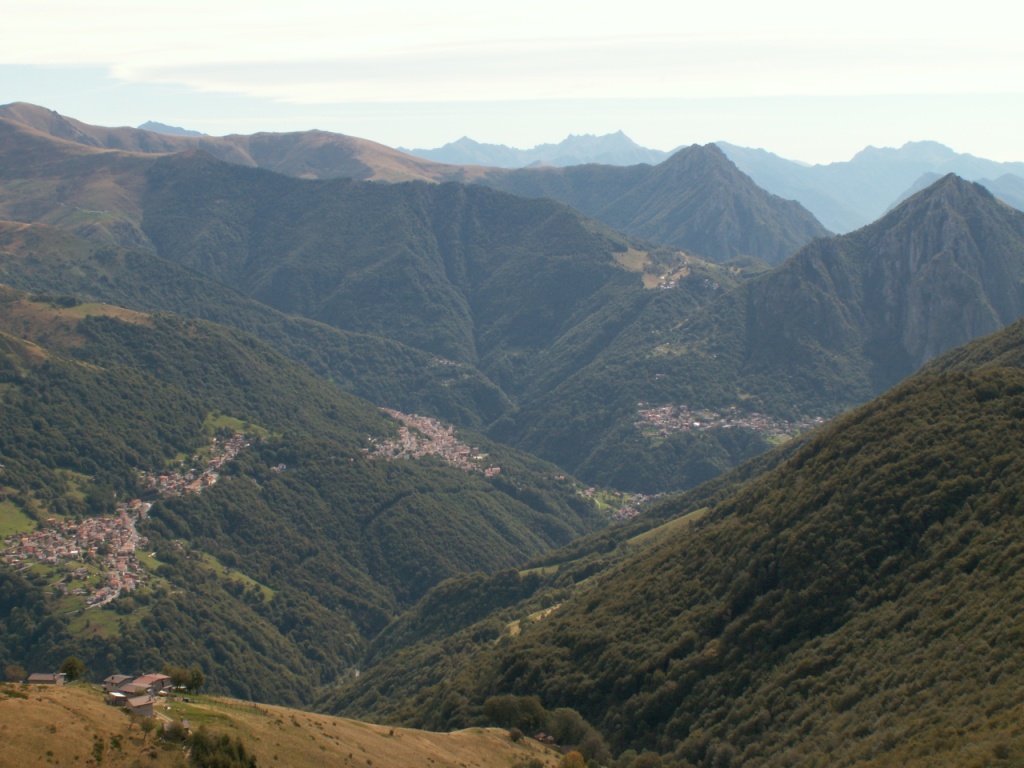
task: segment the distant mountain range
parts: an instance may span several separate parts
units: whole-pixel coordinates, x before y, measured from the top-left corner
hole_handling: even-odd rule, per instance
[[[222,159],[306,178],[344,177],[385,180],[478,181],[504,189],[521,182],[504,181],[501,173],[466,166],[506,169],[592,165],[622,166],[659,165],[683,148],[665,151],[640,147],[621,131],[601,136],[570,136],[556,144],[541,144],[529,150],[478,142],[466,137],[436,149],[392,149],[365,140],[320,131],[217,138],[151,121],[141,126],[150,137],[131,136],[132,129],[96,128],[32,105],[16,104],[0,107],[0,114],[48,131],[51,135],[97,146],[148,152],[170,152],[199,147]],[[753,149],[719,141],[716,146],[745,174],[766,191],[787,200],[796,200],[830,232],[845,233],[872,222],[899,202],[948,172],[981,183],[1007,204],[1024,210],[1024,162],[998,162],[958,152],[934,141],[909,142],[899,149],[867,147],[850,160],[815,165],[789,160],[762,149]],[[665,206],[661,198],[639,201],[647,210],[645,217],[663,222],[653,227],[606,219],[601,208],[617,206],[620,201],[608,198],[581,209],[616,228],[666,244],[690,247],[685,243],[665,238],[674,203]],[[532,185],[554,195],[552,184],[538,181]],[[699,254],[722,260],[723,254],[696,250]],[[194,140],[189,144],[176,143],[172,138]],[[761,254],[748,254],[773,262]]]
[[[621,231],[645,240],[676,247],[722,262],[749,256],[776,265],[809,241],[831,234],[800,204],[768,193],[743,173],[714,145],[692,146],[680,150],[658,165],[613,166],[609,165],[580,165],[562,168],[533,168],[516,170],[486,171],[476,182],[517,194],[560,200]]]
[[[168,125],[158,122],[152,121],[148,121],[137,127],[141,130],[145,130],[153,132],[171,135],[200,137],[208,135],[201,132]]]
[[[908,142],[900,149],[867,147],[848,161],[819,165],[809,165],[787,160],[763,150],[743,148],[722,142],[718,144],[736,165],[764,188],[783,197],[798,200],[827,227],[835,232],[844,233],[874,221],[910,192],[924,187],[921,178],[927,175],[933,180],[950,172],[969,180],[995,179],[1009,174],[1018,178],[1018,184],[1024,183],[1024,162],[1000,163],[956,152],[936,142]],[[1014,185],[1012,179],[989,189],[1002,198],[1002,190]],[[1011,195],[1005,202],[1021,209],[1020,197]]]
[[[542,165],[559,167],[592,163],[610,165],[658,164],[668,158],[673,152],[650,149],[638,145],[622,132],[600,136],[590,135],[571,135],[558,144],[542,144],[529,149],[519,149],[497,144],[483,144],[465,137],[436,149],[398,149],[412,155],[443,163],[462,165],[478,165],[502,168],[519,168]]]
[[[814,165],[789,160],[762,149],[753,149],[719,141],[717,145],[735,165],[765,190],[786,199],[798,201],[829,230],[843,234],[875,220],[900,201],[946,173],[954,173],[966,179],[982,183],[999,198],[1019,209],[1024,209],[1024,162],[997,162],[956,152],[934,141],[910,142],[898,149],[868,147],[848,161]],[[567,166],[587,164],[630,165],[641,163],[657,165],[680,150],[665,151],[642,148],[621,132],[600,136],[571,136],[557,144],[544,144],[524,151],[503,145],[481,144],[466,137],[440,148],[405,150],[414,155],[442,162],[510,168],[521,168],[538,165]]]
[[[0,118],[44,135],[89,147],[152,154],[202,150],[224,161],[251,167],[259,167],[299,178],[349,178],[390,181],[425,180],[433,181],[466,180],[473,174],[457,166],[451,167],[425,161],[371,141],[323,131],[310,131],[290,133],[264,133],[218,137],[173,134],[127,127],[112,128],[89,125],[39,106],[23,103],[0,106]]]

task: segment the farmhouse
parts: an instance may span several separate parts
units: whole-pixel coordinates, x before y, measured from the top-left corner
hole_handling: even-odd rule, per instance
[[[131,713],[143,717],[155,717],[155,711],[154,706],[156,699],[152,694],[145,694],[145,695],[127,698],[125,702],[125,708]]]
[[[163,695],[173,689],[170,677],[164,674],[152,673],[135,678],[126,675],[112,674],[103,681],[103,687],[107,694],[107,703],[116,706],[121,706],[136,714],[146,717],[152,716],[152,702],[156,701],[156,696]]]
[[[122,685],[132,681],[131,676],[117,674],[113,674],[103,680],[103,684],[104,690],[108,693],[119,690]]]
[[[29,676],[26,681],[28,684],[49,685],[63,685],[66,681],[66,674],[59,672],[54,673],[34,673]]]
[[[144,686],[150,693],[155,695],[172,690],[173,687],[170,676],[162,674],[147,674],[135,679],[132,685],[139,686]]]

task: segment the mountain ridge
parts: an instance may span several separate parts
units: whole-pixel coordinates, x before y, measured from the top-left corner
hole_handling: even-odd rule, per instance
[[[533,169],[541,176],[518,179],[513,172],[474,166],[445,165],[413,157],[363,139],[315,130],[288,134],[261,133],[248,136],[208,137],[169,136],[130,128],[103,128],[88,125],[34,105],[17,104],[0,107],[0,119],[31,129],[36,136],[59,135],[82,146],[154,154],[204,151],[221,160],[249,167],[259,167],[297,178],[314,179],[348,178],[383,181],[476,182],[533,196],[548,196],[574,206],[614,227],[624,227],[636,236],[691,250],[720,262],[741,253],[776,262],[812,237],[827,234],[809,214],[794,203],[781,201],[753,188],[749,179],[723,168],[718,171],[715,205],[700,206],[700,194],[708,192],[708,180],[667,171],[661,166],[588,166],[601,183],[581,179],[574,184],[577,173],[570,170],[568,181],[550,180],[550,169]],[[616,214],[618,206],[628,204],[634,213],[625,218]],[[687,237],[690,230],[706,230],[701,238]],[[697,217],[709,217],[712,223],[705,225]],[[610,195],[627,197],[617,203]],[[702,188],[695,193],[689,186]]]
[[[942,175],[953,173],[972,181],[1001,176],[1008,173],[1024,177],[1024,162],[1002,163],[955,152],[936,141],[908,142],[899,148],[866,147],[848,161],[811,165],[785,159],[766,151],[740,147],[724,142],[717,143],[738,166],[764,188],[782,196],[799,200],[830,229],[839,233],[848,233],[875,220],[902,199],[920,177],[927,173]],[[1020,199],[1011,195],[1006,201],[1012,205]]]
[[[749,255],[776,265],[810,240],[830,234],[801,205],[763,192],[714,145],[692,146],[678,151],[657,166],[576,166],[558,169],[534,168],[512,171],[489,172],[477,182],[522,195],[550,197],[565,202],[619,230],[639,238],[678,247],[720,262]]]
[[[592,163],[611,165],[657,164],[668,158],[673,153],[641,147],[621,131],[599,136],[589,134],[569,136],[560,142],[539,144],[529,149],[519,149],[504,145],[479,143],[466,136],[435,149],[398,149],[418,157],[456,165],[470,164],[506,168],[516,168],[547,165],[559,167]]]

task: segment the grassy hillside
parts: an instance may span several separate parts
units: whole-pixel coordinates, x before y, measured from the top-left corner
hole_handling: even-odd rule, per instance
[[[441,768],[503,768],[536,760],[543,766],[557,765],[557,755],[531,739],[513,742],[504,729],[476,729],[444,734],[380,726],[284,708],[210,696],[191,695],[188,704],[180,700],[158,706],[158,721],[188,719],[194,730],[204,726],[211,734],[239,739],[259,767],[298,768],[312,765],[371,766],[378,768],[403,768],[410,765],[432,765]],[[91,761],[116,768],[145,764],[156,768],[186,764],[182,745],[163,741],[156,733],[148,735],[121,710],[104,704],[102,691],[92,686],[78,684],[56,687],[0,685],[0,719],[4,742],[4,763],[12,765],[75,765]]]

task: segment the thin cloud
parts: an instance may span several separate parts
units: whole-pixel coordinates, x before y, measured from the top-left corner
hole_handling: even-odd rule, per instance
[[[361,56],[343,55],[321,60],[232,62],[195,64],[115,65],[111,74],[126,81],[178,84],[203,92],[229,92],[299,104],[362,102],[474,101],[495,99],[580,98],[689,98],[818,95],[977,93],[1018,93],[1021,87],[1017,73],[1024,71],[1024,49],[994,52],[991,47],[962,44],[940,49],[924,44],[895,47],[847,40],[785,41],[754,39],[739,41],[679,41],[659,37],[593,41],[495,41],[490,44],[388,52]]]

